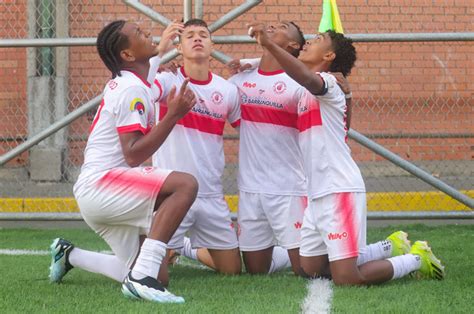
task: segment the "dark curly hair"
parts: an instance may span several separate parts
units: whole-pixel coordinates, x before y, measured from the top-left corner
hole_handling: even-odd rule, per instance
[[[122,60],[120,56],[120,51],[128,47],[129,44],[127,36],[120,32],[127,21],[121,20],[117,20],[110,23],[103,28],[98,35],[96,44],[99,55],[102,60],[106,66],[112,73],[112,78],[115,78],[116,76],[120,76],[120,72],[122,64]]]
[[[349,75],[354,65],[357,58],[356,54],[356,50],[353,45],[353,41],[349,38],[340,33],[338,33],[332,30],[328,30],[327,33],[331,39],[332,43],[332,47],[335,53],[336,57],[331,63],[329,71],[332,72],[341,72],[345,76]]]
[[[304,35],[301,29],[296,23],[291,21],[291,22],[288,23],[292,25],[296,28],[297,34],[297,38],[294,38],[297,42],[299,44],[299,48],[297,49],[292,49],[294,50],[290,53],[295,57],[298,57],[301,50],[305,44],[306,40],[305,41]]]

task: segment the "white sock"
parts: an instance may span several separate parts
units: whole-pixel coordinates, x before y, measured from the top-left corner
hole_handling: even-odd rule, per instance
[[[410,254],[406,254],[386,259],[392,264],[393,270],[393,275],[392,280],[394,279],[401,278],[405,276],[413,271],[420,269],[421,265],[421,258],[417,255]]]
[[[158,275],[162,260],[166,254],[167,245],[161,241],[148,238],[146,238],[141,247],[140,252],[137,259],[135,264],[132,270],[132,274],[133,278],[140,279],[148,276],[156,279]]]
[[[114,255],[106,254],[83,250],[76,247],[69,253],[69,263],[73,266],[87,271],[104,275],[110,278],[119,282],[122,282],[130,270],[121,260]]]
[[[193,249],[191,243],[190,238],[186,237],[184,237],[184,244],[183,248],[177,249],[176,250],[178,253],[184,256],[194,260],[197,260],[197,249]]]
[[[386,259],[391,257],[392,250],[392,246],[391,242],[387,240],[383,240],[375,243],[374,244],[370,244],[365,247],[360,249],[357,261],[358,266],[366,263],[370,261]]]
[[[268,274],[273,273],[292,266],[291,265],[291,264],[287,250],[281,247],[277,246],[276,245],[273,249],[272,260]]]

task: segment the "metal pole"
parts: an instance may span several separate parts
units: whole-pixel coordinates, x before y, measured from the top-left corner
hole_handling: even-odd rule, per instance
[[[195,18],[200,19],[204,18],[203,17],[203,1],[201,0],[195,0]]]
[[[183,0],[183,8],[184,10],[183,15],[184,19],[184,23],[191,19],[192,17],[192,0]]]
[[[352,34],[346,35],[356,42],[388,42],[397,41],[401,42],[420,41],[437,41],[441,42],[462,41],[474,41],[474,32],[468,33],[439,33],[435,34],[427,33],[419,33],[411,34],[407,33],[393,34]],[[50,46],[54,47],[63,46],[94,46],[96,43],[96,37],[86,37],[82,38],[49,38],[27,39],[0,39],[0,48],[27,47],[46,47]],[[247,35],[226,35],[224,36],[212,36],[213,42],[217,44],[250,44],[257,42],[252,38]],[[153,37],[155,42],[159,42],[162,37],[157,36]],[[314,38],[314,35],[305,35],[306,39]]]
[[[125,4],[133,8],[147,16],[154,21],[158,22],[159,23],[164,26],[166,26],[171,23],[171,20],[170,20],[152,9],[149,7],[135,0],[122,0]]]
[[[29,149],[40,142],[44,139],[58,131],[74,121],[90,110],[96,107],[100,102],[102,98],[102,95],[99,95],[94,98],[56,122],[44,130],[35,135],[30,138],[25,142],[17,146],[0,157],[0,166],[4,165],[7,162],[23,152]]]
[[[211,54],[211,56],[215,58],[217,60],[224,64],[226,64],[232,60],[233,58],[218,50],[213,50]]]
[[[248,11],[262,2],[262,0],[247,0],[246,2],[228,12],[228,13],[221,17],[219,19],[209,26],[210,33],[214,32],[235,19],[241,15]]]
[[[357,142],[385,158],[396,165],[410,173],[443,192],[457,200],[468,207],[472,209],[474,208],[474,199],[471,198],[463,194],[449,185],[438,179],[411,163],[407,161],[380,145],[354,130],[352,128],[348,133],[349,137]]]

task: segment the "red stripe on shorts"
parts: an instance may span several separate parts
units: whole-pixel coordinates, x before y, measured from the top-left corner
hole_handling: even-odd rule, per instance
[[[342,225],[342,230],[346,231],[348,236],[346,242],[346,253],[355,253],[354,257],[358,255],[358,231],[355,224],[354,213],[355,215],[355,206],[354,193],[340,193],[337,195],[340,218]]]
[[[149,167],[140,167],[142,168],[124,169],[113,169],[109,171],[96,183],[102,188],[116,192],[121,194],[125,194],[133,196],[141,195],[144,196],[149,196],[159,192],[167,177],[166,175],[161,176],[153,170],[157,168]]]

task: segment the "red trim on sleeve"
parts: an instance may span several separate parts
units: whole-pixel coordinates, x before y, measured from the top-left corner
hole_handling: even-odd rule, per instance
[[[130,125],[117,127],[117,130],[119,134],[135,132],[135,131],[139,131],[143,134],[145,135],[152,129],[150,128],[145,128],[140,124],[138,123]]]
[[[159,97],[160,99],[163,95],[163,89],[161,85],[157,79],[155,79],[154,82],[154,84],[158,87],[160,91],[160,95]]]
[[[188,112],[184,117],[177,122],[178,125],[181,125],[187,128],[195,129],[202,132],[222,136],[223,134],[225,124],[225,120],[216,119],[206,116],[192,112]],[[164,117],[167,111],[167,107],[160,104],[160,121]]]
[[[235,122],[231,123],[231,126],[235,128],[240,127],[241,121],[241,119],[236,120]]]
[[[241,111],[242,119],[248,121],[263,123],[271,124],[288,127],[297,128],[297,124],[298,116],[296,113],[292,113],[285,111],[275,109],[261,106],[256,106],[248,104],[241,104]]]

